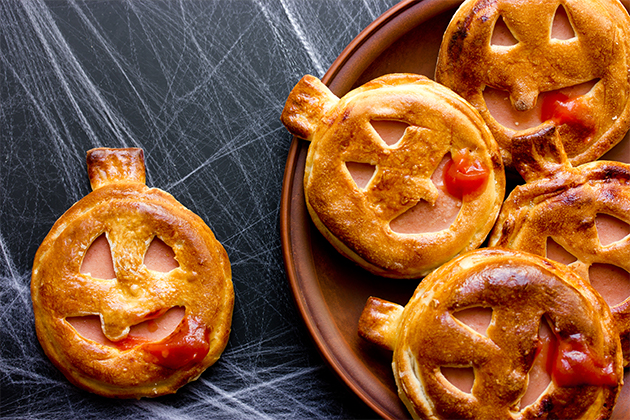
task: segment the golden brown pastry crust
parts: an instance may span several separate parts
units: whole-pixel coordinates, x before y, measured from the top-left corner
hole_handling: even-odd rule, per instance
[[[184,207],[168,193],[145,185],[144,161],[142,149],[100,149],[88,151],[88,171],[93,191],[75,204],[56,222],[38,250],[34,260],[31,289],[37,335],[46,354],[71,382],[80,387],[107,397],[124,398],[150,397],[171,393],[196,378],[218,359],[228,341],[234,299],[230,265],[227,254],[203,220]],[[174,307],[185,307],[184,318],[172,334],[162,340],[131,345],[125,340],[129,327]],[[110,244],[116,279],[102,280],[80,272],[82,261],[90,244],[104,232]],[[179,267],[167,273],[152,272],[143,263],[144,255],[154,236],[158,237],[173,249]],[[79,335],[66,318],[99,314],[105,336],[112,341],[119,343],[120,347],[101,344]],[[189,353],[186,346],[177,345],[186,340],[195,343],[194,353]],[[171,353],[162,352],[162,345],[170,346]]]
[[[489,245],[521,250],[543,256],[547,256],[547,240],[551,238],[578,259],[570,266],[585,279],[589,280],[589,267],[597,263],[614,265],[630,273],[630,235],[611,244],[601,245],[597,231],[596,219],[599,214],[610,215],[630,225],[630,165],[613,161],[597,161],[573,167],[568,163],[552,127],[548,127],[541,135],[524,136],[515,138],[514,145],[515,166],[528,183],[516,187],[506,199],[489,240]],[[630,297],[610,308],[621,335],[625,364],[630,363]]]
[[[362,316],[364,324],[382,331],[394,331],[378,319],[387,320],[390,325],[399,325],[396,333],[384,334],[387,341],[395,348],[392,366],[400,396],[415,419],[527,419],[540,418],[603,419],[610,415],[624,379],[619,339],[608,306],[576,273],[561,264],[525,252],[487,248],[469,252],[440,267],[423,280],[397,320],[388,319],[388,311],[379,312],[383,305],[369,301]],[[554,379],[535,402],[525,407],[519,407],[519,402],[527,387],[528,374],[540,344],[539,329],[545,318],[558,340],[569,342],[574,339],[581,340],[612,375],[611,385],[559,386]],[[485,335],[476,332],[453,316],[459,311],[475,307],[492,308],[492,320]],[[441,372],[441,367],[473,367],[475,380],[470,394],[462,391],[450,383]],[[370,332],[360,332],[361,336],[369,337]]]
[[[436,80],[460,94],[479,110],[499,144],[506,167],[512,167],[511,142],[514,136],[532,132],[538,129],[516,130],[500,125],[489,112],[483,93],[486,86],[508,92],[515,110],[524,111],[534,108],[539,93],[553,91],[591,81],[598,81],[593,89],[582,98],[589,118],[595,122],[594,132],[588,139],[577,125],[558,123],[564,148],[572,164],[576,165],[597,159],[623,138],[630,125],[630,16],[619,0],[468,0],[463,3],[453,17],[443,37],[436,70]],[[565,9],[577,37],[567,40],[550,40],[550,27],[556,11],[561,4]],[[490,45],[494,26],[500,17],[519,42],[509,47]]]
[[[291,92],[281,119],[291,133],[311,141],[305,167],[304,187],[307,207],[315,226],[341,253],[375,274],[396,278],[410,278],[423,276],[458,254],[479,247],[494,223],[505,193],[505,176],[497,145],[478,113],[457,95],[425,77],[411,74],[391,74],[373,80],[338,99],[314,76],[305,76]],[[449,228],[434,233],[400,234],[391,229],[390,222],[423,200],[433,204],[439,193],[430,178],[444,156],[462,153],[466,150],[490,172],[488,182],[479,194],[465,195],[457,218]],[[370,121],[400,121],[408,125],[402,139],[389,147],[379,136]],[[366,188],[359,188],[346,167],[346,161],[375,165],[375,173]]]

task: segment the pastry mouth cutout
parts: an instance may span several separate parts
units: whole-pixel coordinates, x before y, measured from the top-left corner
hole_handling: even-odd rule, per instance
[[[414,206],[390,221],[389,225],[392,231],[401,234],[413,234],[438,232],[447,229],[454,223],[458,216],[462,205],[462,197],[455,196],[456,192],[450,192],[445,184],[445,169],[453,161],[449,153],[442,160],[430,178],[438,194],[433,203],[426,200],[421,200]]]
[[[119,340],[113,341],[106,337],[102,326],[103,322],[100,315],[89,315],[66,317],[65,321],[69,324],[85,339],[110,347],[116,348],[122,350],[126,350],[151,342],[158,342],[171,336],[181,325],[185,315],[185,307],[174,307],[166,310],[157,311],[141,318],[140,322],[130,326],[128,332]]]
[[[532,106],[525,109],[517,109],[515,105],[516,100],[507,91],[486,86],[483,91],[483,98],[490,116],[499,124],[508,129],[518,132],[540,127],[544,124],[550,122],[556,125],[575,125],[583,134],[583,142],[588,143],[590,138],[597,128],[590,109],[592,107],[594,91],[601,79],[595,79],[590,81],[550,91],[540,93],[537,97]]]

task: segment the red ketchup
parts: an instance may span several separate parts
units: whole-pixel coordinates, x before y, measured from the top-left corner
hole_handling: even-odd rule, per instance
[[[580,97],[570,98],[566,95],[560,92],[551,92],[544,97],[541,108],[541,121],[552,121],[557,125],[568,125],[577,131],[586,139],[594,134],[595,130],[595,123],[589,113],[588,107],[585,102],[580,100]]]
[[[196,318],[186,317],[180,330],[172,334],[160,342],[148,343],[144,345],[143,349],[157,358],[157,364],[170,369],[178,369],[190,364],[199,362],[204,359],[209,350],[209,329]]]
[[[581,335],[577,334],[571,336],[564,340],[555,339],[551,349],[554,354],[548,359],[548,368],[551,372],[552,379],[556,385],[561,387],[590,386],[616,386],[618,381],[617,375],[614,371],[612,361],[608,362],[595,355],[592,350],[585,342]]]
[[[446,163],[444,171],[444,182],[447,192],[454,197],[461,199],[466,195],[477,194],[483,190],[489,177],[489,171],[478,158],[471,156],[469,152],[465,151],[454,155],[452,159]]]

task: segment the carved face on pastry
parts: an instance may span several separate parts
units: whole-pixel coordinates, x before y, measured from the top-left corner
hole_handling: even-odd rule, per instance
[[[55,224],[39,248],[34,261],[31,288],[37,335],[46,354],[71,382],[94,393],[115,398],[137,398],[171,393],[198,376],[218,359],[228,340],[234,299],[229,261],[225,251],[206,224],[167,193],[146,187],[143,152],[139,149],[93,149],[87,153],[88,172],[93,191],[70,208]]]
[[[612,161],[598,161],[572,167],[563,152],[555,128],[549,127],[542,135],[522,136],[514,139],[515,167],[528,182],[515,188],[505,202],[489,241],[490,245],[522,250],[550,258],[568,265],[575,270],[599,292],[611,307],[614,319],[620,332],[625,363],[630,361],[630,165]]]
[[[440,267],[423,280],[405,307],[373,297],[369,299],[359,320],[359,334],[368,340],[394,351],[392,367],[400,396],[414,418],[448,419],[513,418],[577,418],[604,419],[610,416],[623,380],[623,369],[619,339],[607,304],[576,273],[564,266],[531,254],[507,250],[486,248],[469,252]]]
[[[549,121],[557,126],[566,152],[572,165],[576,165],[597,159],[622,139],[630,126],[630,16],[618,0],[529,0],[525,1],[503,0],[467,0],[458,9],[444,35],[436,70],[436,80],[457,92],[478,109],[501,147],[505,166],[512,166],[511,142],[514,136],[536,132],[543,121]]]
[[[407,74],[393,74],[380,77],[337,99],[316,77],[305,76],[290,93],[281,120],[292,134],[311,141],[306,162],[304,184],[307,208],[317,228],[341,253],[375,274],[395,278],[420,277],[462,252],[475,248],[482,243],[494,222],[504,195],[505,183],[503,168],[497,145],[478,113],[467,103],[451,91],[423,76]]]

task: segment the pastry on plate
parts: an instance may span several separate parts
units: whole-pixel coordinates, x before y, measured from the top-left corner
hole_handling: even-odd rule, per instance
[[[624,6],[617,0],[499,0],[495,1],[467,0],[457,10],[445,32],[439,53],[435,76],[437,81],[454,90],[478,109],[500,146],[506,168],[512,167],[510,144],[515,136],[540,131],[541,122],[549,121],[557,126],[563,145],[571,164],[576,165],[596,160],[623,138],[630,125],[630,18]]]
[[[453,92],[423,76],[410,74],[389,74],[373,80],[338,98],[319,79],[307,75],[297,84],[288,97],[281,119],[291,133],[310,142],[305,168],[304,189],[307,208],[316,227],[339,252],[374,274],[394,278],[415,278],[423,276],[460,253],[476,248],[484,241],[495,221],[505,193],[505,176],[498,146],[476,110]]]
[[[550,258],[568,265],[589,282],[604,298],[609,305],[620,333],[626,366],[630,361],[630,164],[613,161],[596,161],[574,167],[569,164],[554,126],[547,126],[541,133],[515,137],[512,148],[515,167],[525,180],[525,184],[516,187],[506,199],[489,240],[489,245],[521,250]]]
[[[422,280],[409,302],[404,306],[373,297],[368,300],[359,321],[359,334],[367,340],[393,351],[392,369],[400,397],[414,418],[431,419],[522,419],[547,418],[576,419],[604,419],[610,417],[623,383],[622,357],[619,338],[608,305],[581,277],[564,265],[524,252],[494,248],[484,248],[469,252],[445,264]]]
[[[92,192],[76,203],[57,220],[37,251],[33,266],[31,291],[37,336],[46,354],[57,368],[74,384],[93,393],[116,398],[152,397],[175,392],[182,386],[195,379],[219,358],[227,343],[230,330],[234,299],[230,265],[227,254],[203,220],[183,206],[168,193],[145,185],[144,155],[141,149],[98,149],[87,151],[87,163]]]

